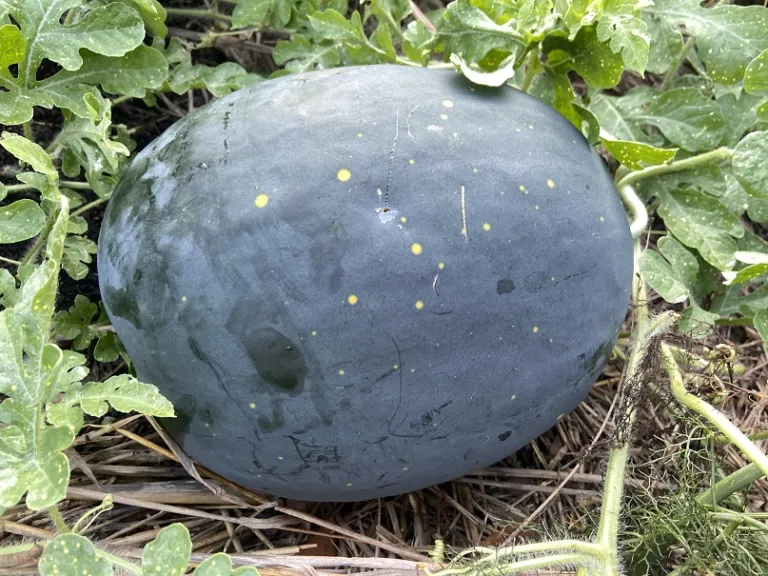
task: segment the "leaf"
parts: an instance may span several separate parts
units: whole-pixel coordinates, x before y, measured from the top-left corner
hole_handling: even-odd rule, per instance
[[[179,576],[185,572],[191,552],[191,544],[189,532],[183,524],[175,523],[161,530],[156,538],[144,547],[142,558],[142,570],[144,574],[161,574],[165,576]]]
[[[167,16],[167,12],[163,6],[156,0],[123,0],[129,2],[137,10],[147,28],[157,37],[164,38],[167,34],[167,28],[165,22]]]
[[[0,269],[0,305],[10,309],[17,301],[17,292],[16,281],[7,269]],[[2,359],[0,357],[0,363],[2,363]]]
[[[80,576],[84,575],[93,576],[110,576],[114,574],[112,565],[107,559],[98,557],[94,546],[87,538],[74,534],[65,534],[56,537],[47,545],[39,562],[39,568],[41,576]]]
[[[573,40],[569,41],[566,37],[548,36],[541,47],[548,58],[548,66],[559,71],[575,70],[585,81],[589,86],[595,89],[605,89],[617,86],[624,68],[621,56],[612,51],[608,42],[601,42],[594,27],[581,29]]]
[[[475,84],[496,87],[501,86],[514,76],[515,72],[515,56],[511,55],[504,60],[493,70],[487,70],[478,65],[469,62],[459,55],[454,53],[450,57],[451,62],[456,65],[465,77]]]
[[[744,81],[744,91],[750,94],[768,94],[768,48],[752,60],[745,70]]]
[[[759,119],[763,121],[768,122],[768,100],[759,105],[756,111],[756,114]]]
[[[279,28],[284,27],[290,20],[291,9],[296,2],[289,0],[238,0],[233,12],[232,25],[232,29],[242,28],[248,26],[259,28],[263,27],[271,23],[274,27]]]
[[[24,241],[36,236],[40,233],[45,224],[46,218],[45,214],[38,204],[32,200],[22,199],[0,208],[0,244],[6,244]]]
[[[99,251],[97,245],[89,239],[78,235],[69,235],[65,242],[62,263],[62,267],[71,278],[75,280],[81,280],[87,276],[89,272],[88,264],[92,263],[92,255],[94,255]]]
[[[85,295],[79,294],[75,298],[74,304],[70,307],[68,311],[60,311],[55,314],[54,321],[54,328],[58,335],[65,340],[73,340],[73,345],[76,350],[82,350],[88,347],[90,343],[98,334],[95,330],[90,327],[99,309],[96,303],[92,303]]]
[[[127,374],[114,376],[103,382],[90,382],[81,387],[66,394],[58,403],[61,407],[80,405],[83,411],[90,415],[99,417],[104,415],[108,409],[108,404],[117,411],[124,412],[137,412],[147,415],[162,417],[174,417],[174,411],[170,402],[161,395],[155,386],[138,381],[134,377]]]
[[[5,133],[0,140],[0,145],[17,158],[23,162],[27,163],[37,172],[48,175],[59,175],[48,155],[42,147],[24,137],[17,134]]]
[[[10,24],[0,25],[0,72],[4,71],[11,65],[21,62],[24,57],[26,50],[26,41],[19,28]]]
[[[719,319],[719,315],[704,310],[694,303],[682,312],[680,321],[678,326],[681,331],[693,338],[704,338],[712,333],[715,325],[715,321]]]
[[[734,150],[733,160],[732,161],[734,174],[750,195],[761,199],[768,200],[768,165],[765,160],[768,156],[768,131],[752,132],[741,140]]]
[[[516,60],[523,55],[527,44],[526,37],[518,31],[516,22],[511,19],[503,24],[498,24],[479,8],[471,4],[469,0],[456,0],[448,4],[443,20],[438,25],[438,39],[444,43],[446,56],[456,55],[466,68],[470,68],[480,73],[483,69],[490,73],[495,71],[498,66],[488,67],[478,65],[492,52],[496,53],[495,61],[504,63],[508,75],[510,57]]]
[[[168,63],[159,51],[148,46],[142,45],[121,57],[108,57],[87,52],[83,56],[83,64],[77,71],[62,70],[38,84],[42,90],[52,90],[77,84],[100,85],[105,92],[143,98],[148,89],[159,89],[168,77]]]
[[[686,246],[697,249],[705,260],[720,270],[728,270],[734,266],[737,247],[733,238],[743,237],[744,229],[739,219],[716,199],[706,194],[693,190],[668,190],[660,192],[658,213],[662,217],[667,228]]]
[[[336,67],[341,63],[340,45],[332,42],[311,43],[306,37],[294,33],[289,41],[279,40],[273,50],[273,59],[278,66],[285,65],[285,69],[293,73],[298,73],[313,70],[319,70]]]
[[[726,124],[721,144],[732,148],[736,146],[745,133],[755,128],[759,127],[760,123],[756,113],[760,98],[743,92],[738,98],[730,93],[722,96],[717,99],[717,103],[720,108]]]
[[[233,571],[231,559],[227,554],[222,553],[218,553],[211,556],[198,566],[194,572],[194,576],[259,576],[259,572],[255,568],[249,567],[242,567]]]
[[[654,290],[666,301],[672,303],[679,303],[689,299],[699,268],[697,260],[684,246],[669,234],[659,239],[658,246],[661,254],[650,250],[643,251],[640,261],[640,271],[643,277]]]
[[[650,39],[647,33],[647,25],[639,16],[639,7],[646,4],[635,0],[605,0],[602,13],[599,18],[597,26],[597,39],[602,42],[610,39],[610,48],[615,54],[620,52],[626,67],[641,73],[645,71],[649,57]]]
[[[99,338],[94,350],[94,357],[97,361],[105,363],[113,362],[120,356],[123,349],[115,333],[116,332],[108,331]]]
[[[178,94],[183,94],[191,89],[207,89],[215,96],[220,97],[245,86],[262,80],[261,76],[249,73],[241,66],[233,62],[226,62],[218,66],[214,67],[184,63],[174,68],[170,74],[168,82],[171,90]]]
[[[738,271],[724,271],[722,274],[725,279],[724,285],[735,285],[745,283],[768,273],[768,254],[760,252],[739,251],[735,253],[735,259],[742,263],[748,264],[748,266]]]
[[[666,143],[663,137],[647,128],[647,124],[637,118],[645,113],[657,91],[649,87],[641,86],[630,90],[622,97],[609,96],[603,93],[596,93],[591,98],[589,109],[599,121],[602,133],[607,134],[608,139],[641,142],[657,147],[663,147]]]
[[[768,308],[764,308],[756,313],[753,319],[753,325],[763,340],[763,347],[767,356],[768,354]]]
[[[121,56],[140,45],[144,37],[144,26],[136,11],[122,3],[113,3],[90,10],[76,24],[62,25],[59,20],[67,10],[80,6],[80,0],[42,0],[38,2],[28,2],[24,0],[0,0],[0,6],[10,12],[19,23],[26,38],[29,49],[24,61],[20,66],[20,78],[26,81],[34,80],[33,73],[45,57],[68,70],[76,70],[83,64],[80,52],[84,47],[93,52],[107,56]]]
[[[721,4],[713,8],[703,8],[698,0],[654,0],[654,5],[648,8],[648,12],[673,25],[684,25],[688,31],[695,39],[699,57],[706,64],[708,74],[716,81],[727,85],[734,84],[742,80],[747,64],[760,53],[768,48],[768,11],[761,6],[738,6]]]
[[[662,74],[667,72],[675,60],[676,55],[681,53],[683,46],[683,37],[677,27],[672,26],[669,21],[658,17],[644,10],[642,17],[646,25],[649,38],[649,49],[647,71],[658,74]]]
[[[634,118],[655,126],[674,144],[686,150],[694,152],[711,150],[717,146],[722,138],[725,122],[719,107],[710,99],[703,96],[698,90],[691,88],[680,88],[666,92],[652,100],[645,114],[638,114]]]
[[[649,166],[664,164],[672,160],[679,149],[662,149],[638,142],[618,140],[609,140],[603,139],[602,143],[608,152],[622,164],[634,170],[639,170]]]

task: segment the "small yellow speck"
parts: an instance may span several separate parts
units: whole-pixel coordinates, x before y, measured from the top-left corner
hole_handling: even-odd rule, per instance
[[[548,340],[550,344],[554,341],[553,340],[552,338],[548,338],[550,339]]]
[[[393,367],[394,370],[398,370],[399,369],[399,365],[397,364],[396,363]]]
[[[439,270],[441,270],[445,269],[445,263],[443,262],[439,262],[438,265]]]
[[[413,165],[414,163],[415,165],[415,159],[410,159],[409,162],[409,164]]]
[[[344,375],[345,373],[344,369],[340,369],[339,371],[338,369],[338,374],[340,375]]]
[[[345,169],[340,169],[337,173],[337,177],[339,181],[343,182],[347,182],[351,177],[351,173],[348,169],[344,168]]]
[[[362,138],[363,136],[363,134],[362,133],[358,133],[357,136],[358,138]]]
[[[254,409],[256,408],[256,404],[254,402],[250,402],[252,403],[249,403],[249,407],[250,409]]]
[[[312,336],[316,336],[317,335],[317,331],[313,330],[311,333]]]
[[[407,218],[403,216],[403,217],[400,218],[401,223],[405,223],[407,222]]]
[[[453,136],[455,139],[458,135],[458,133],[456,132],[455,133],[454,131]]]
[[[410,371],[411,373],[415,373],[415,369],[413,367]]]
[[[535,207],[536,208],[534,209],[538,211],[540,208],[537,204]]]
[[[555,281],[556,279],[553,275],[551,278],[551,281]]]
[[[483,230],[487,232],[490,231],[491,227],[491,225],[487,222],[483,224]]]
[[[358,303],[358,296],[354,294],[350,294],[347,299],[347,300],[350,305],[354,305]]]
[[[547,182],[548,187],[550,188],[554,188],[555,184],[553,180],[552,179],[548,179]]]
[[[278,460],[282,460],[280,461],[284,460],[284,457],[280,456],[278,456]]]
[[[600,216],[600,222],[604,222],[605,220],[606,219],[602,216]]]
[[[418,243],[413,243],[411,246],[411,250],[414,255],[420,255],[422,252],[422,246]]]
[[[264,208],[268,203],[269,202],[269,198],[265,193],[264,195],[263,193],[258,195],[255,199],[254,203],[255,203],[256,207],[260,208]]]
[[[478,173],[478,169],[477,168],[473,168],[473,173]]]
[[[533,326],[532,330],[534,334],[535,333],[538,333],[539,329],[538,326]]]
[[[512,395],[510,398],[510,400],[514,401],[516,399],[516,395]]]
[[[564,414],[559,414],[557,418],[558,422],[559,421],[566,415]]]
[[[466,237],[467,235],[467,231],[466,227],[462,227],[461,232],[462,235]]]
[[[505,195],[505,192],[504,191],[500,191],[500,195]]]
[[[519,185],[519,190],[521,191],[525,191],[526,189],[526,188],[523,184]]]
[[[204,425],[206,428],[210,428],[210,423],[206,423],[208,422],[204,423]]]
[[[182,302],[186,302],[187,301],[187,297],[186,296],[182,296],[181,300]]]
[[[454,104],[451,100],[444,100],[442,103],[444,107],[449,108],[453,108]]]
[[[347,482],[346,487],[352,487],[353,485],[352,483],[348,483]]]
[[[409,467],[405,466],[407,467],[403,467],[402,470],[403,471],[408,471],[409,469]]]
[[[440,117],[443,120],[447,120],[448,118],[449,117],[445,114],[441,114]]]
[[[417,300],[415,304],[416,309],[420,310],[424,308],[424,304],[423,301],[419,300]]]

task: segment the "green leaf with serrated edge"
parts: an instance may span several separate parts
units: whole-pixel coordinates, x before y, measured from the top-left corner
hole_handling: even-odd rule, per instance
[[[645,112],[635,115],[635,119],[655,126],[675,145],[692,152],[707,151],[716,147],[722,139],[725,121],[717,104],[693,88],[680,88],[663,93],[652,101]]]
[[[58,311],[54,317],[54,328],[57,334],[64,340],[73,340],[73,347],[77,350],[82,350],[88,347],[91,341],[99,334],[91,328],[94,318],[97,314],[99,309],[97,304],[90,302],[86,296],[79,294],[75,298],[74,304],[66,311]]]
[[[561,71],[574,70],[582,77],[589,86],[595,89],[605,89],[617,86],[624,68],[621,56],[613,53],[608,42],[599,42],[595,28],[591,27],[581,29],[574,39],[570,42],[566,37],[550,35],[545,39],[542,48],[548,59],[547,66]]]
[[[731,6],[722,4],[714,8],[703,8],[698,0],[654,0],[654,5],[647,8],[648,12],[673,25],[683,25],[696,42],[698,56],[706,65],[708,74],[720,84],[734,84],[742,80],[747,64],[760,53],[768,48],[768,12],[761,6]]]
[[[62,266],[66,273],[74,280],[81,280],[87,276],[89,272],[89,265],[92,261],[92,256],[98,252],[98,248],[96,244],[89,239],[82,236],[74,235],[69,235],[65,243]]]
[[[112,576],[114,572],[111,564],[107,559],[99,557],[93,544],[85,537],[74,534],[66,534],[58,536],[48,543],[39,562],[39,568],[41,576]]]
[[[681,312],[681,319],[678,326],[681,332],[693,338],[703,338],[709,335],[713,332],[716,320],[719,320],[719,315],[707,311],[694,304],[693,304]]]
[[[676,56],[681,53],[683,45],[683,37],[678,28],[673,26],[668,22],[644,10],[642,17],[647,27],[647,33],[650,40],[647,69],[650,73],[662,74],[667,72],[675,60]]]
[[[318,11],[308,16],[313,30],[324,39],[335,40],[343,40],[355,42],[360,40],[364,40],[364,36],[351,21],[346,18],[340,13],[332,9],[322,11]]]
[[[36,202],[28,199],[22,199],[0,208],[0,244],[6,244],[20,242],[37,236],[44,227],[46,219],[45,213]]]
[[[17,158],[22,161],[28,164],[36,171],[48,175],[57,175],[58,173],[48,155],[42,147],[22,136],[15,134],[5,133],[0,140],[0,145]]]
[[[313,43],[301,35],[294,34],[289,41],[279,40],[273,50],[273,58],[276,64],[284,67],[292,73],[299,73],[314,70],[319,70],[337,67],[341,62],[341,46],[337,43],[333,42]]]
[[[142,556],[142,570],[144,574],[161,574],[165,576],[179,576],[185,572],[191,552],[191,544],[189,532],[183,524],[175,523],[163,529],[154,540],[145,546]]]
[[[457,0],[448,4],[442,21],[438,22],[437,31],[439,40],[444,43],[447,56],[456,54],[465,67],[471,67],[479,72],[478,64],[492,51],[497,51],[507,68],[510,56],[516,59],[522,56],[527,45],[526,36],[518,32],[515,20],[510,20],[503,24],[498,24],[479,8],[473,5],[467,0]],[[489,74],[495,70],[487,70]]]
[[[688,287],[678,276],[676,272],[668,262],[664,260],[660,254],[650,250],[645,250],[641,256],[639,262],[639,269],[643,278],[653,290],[654,290],[666,301],[672,303],[680,303],[686,301],[690,295]]]
[[[255,568],[249,567],[241,567],[233,571],[230,557],[222,553],[217,553],[207,559],[197,567],[193,574],[196,576],[259,576],[259,572]]]
[[[752,60],[745,71],[743,88],[748,94],[768,94],[768,48]]]
[[[752,132],[741,140],[735,148],[732,162],[734,174],[750,195],[763,199],[768,199],[768,164],[766,160],[768,156],[768,131]]]
[[[121,347],[115,332],[109,331],[100,336],[94,350],[94,357],[98,362],[108,363],[117,360],[121,353]]]
[[[90,382],[76,389],[72,389],[63,396],[57,404],[57,408],[65,408],[80,405],[83,411],[92,416],[103,416],[109,408],[108,403],[114,409],[121,412],[130,412],[135,411],[147,415],[162,417],[173,417],[175,413],[169,401],[161,395],[155,386],[138,381],[132,376],[126,374],[112,377],[104,382]]]
[[[626,67],[641,73],[645,71],[648,62],[650,37],[647,32],[647,25],[640,17],[639,9],[648,3],[635,0],[604,0],[603,5],[603,10],[599,17],[597,27],[597,39],[602,42],[610,39],[610,48],[615,53],[620,53]]]
[[[249,73],[239,65],[233,62],[227,62],[215,67],[210,67],[202,65],[194,65],[190,63],[184,63],[174,68],[170,74],[168,82],[172,91],[181,95],[191,89],[207,89],[217,97],[223,96],[246,85],[262,80],[259,75]]]
[[[745,232],[740,220],[716,199],[706,194],[692,190],[667,190],[659,193],[659,203],[658,213],[664,220],[667,229],[671,231],[677,239],[687,246],[697,249],[705,260],[720,270],[728,270],[734,266],[737,247],[734,238],[741,237]]]
[[[760,310],[756,313],[753,319],[753,326],[761,337],[763,341],[763,347],[767,356],[768,354],[768,308]]]
[[[50,90],[76,84],[100,85],[105,92],[143,98],[148,89],[159,89],[168,76],[168,63],[159,51],[148,46],[143,45],[119,58],[103,56],[86,52],[83,56],[83,65],[76,71],[62,70],[39,83],[39,89]]]
[[[80,50],[86,48],[93,52],[107,56],[121,56],[140,45],[145,34],[141,19],[135,10],[121,3],[113,3],[88,11],[76,24],[62,25],[59,20],[67,10],[81,6],[81,0],[44,0],[32,3],[22,0],[0,0],[0,7],[9,11],[19,23],[27,41],[28,51],[24,60],[19,66],[19,78],[27,87],[35,78],[34,73],[44,57],[53,61],[68,70],[75,70],[82,65]]]
[[[10,65],[18,63],[23,60],[26,50],[26,41],[20,30],[15,26],[8,24],[0,26],[0,73],[6,70]]]
[[[666,144],[664,138],[650,130],[644,122],[636,118],[643,114],[656,94],[651,87],[642,86],[631,89],[622,97],[609,96],[603,93],[595,93],[590,100],[589,109],[599,121],[602,132],[608,134],[610,138],[619,140],[641,142],[660,148]]]
[[[618,140],[609,140],[603,139],[602,143],[608,152],[622,164],[634,170],[639,170],[649,166],[664,164],[672,160],[675,156],[678,150],[677,148],[669,149],[663,149],[654,147],[643,143],[637,142]]]
[[[401,47],[405,55],[410,59],[423,65],[428,62],[430,54],[430,46],[435,35],[427,29],[424,23],[419,20],[413,20],[408,24],[403,33],[403,40]]]

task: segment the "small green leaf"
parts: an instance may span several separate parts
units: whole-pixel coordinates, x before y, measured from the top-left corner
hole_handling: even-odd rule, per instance
[[[22,199],[0,208],[0,244],[6,244],[24,241],[38,235],[44,227],[46,219],[45,214],[38,204],[32,200]]]
[[[147,27],[155,37],[164,38],[167,34],[167,29],[165,22],[167,16],[167,12],[163,6],[156,0],[129,0],[132,5],[137,11]]]
[[[756,313],[753,319],[753,325],[763,340],[763,347],[767,356],[768,354],[768,308],[764,308]]]
[[[163,529],[154,540],[145,546],[142,556],[142,572],[149,575],[160,574],[164,576],[179,576],[185,572],[191,552],[191,544],[189,532],[183,524],[175,523]]]
[[[71,278],[75,280],[81,280],[87,276],[90,270],[88,265],[92,260],[92,255],[94,255],[99,251],[97,245],[89,239],[78,235],[71,235],[66,238],[64,248],[64,252],[62,260],[62,267]]]
[[[681,53],[683,45],[683,38],[678,28],[673,26],[666,20],[644,11],[642,17],[647,26],[647,33],[650,39],[647,71],[658,74],[662,74],[667,72],[675,60],[676,55]]]
[[[290,0],[238,0],[233,13],[232,27],[235,29],[250,26],[258,28],[263,27],[271,23],[275,28],[283,27],[289,22],[291,9],[295,2]]]
[[[361,33],[352,22],[336,11],[332,9],[315,12],[308,17],[313,29],[323,38],[331,40],[345,40],[355,42],[362,40]]]
[[[169,401],[161,395],[155,386],[140,382],[128,374],[114,376],[103,382],[90,382],[78,389],[66,394],[57,404],[64,406],[73,406],[79,404],[86,413],[93,416],[102,416],[108,411],[108,404],[117,411],[124,412],[137,412],[147,415],[162,417],[173,417],[175,413]]]
[[[515,72],[515,55],[510,55],[492,70],[487,70],[483,68],[478,64],[469,62],[458,54],[454,53],[450,57],[451,62],[459,68],[463,75],[473,83],[480,85],[496,87],[501,86],[514,76]]]
[[[675,145],[693,152],[710,150],[716,147],[722,139],[725,122],[720,109],[715,102],[701,94],[698,90],[691,88],[680,88],[666,92],[652,100],[646,112],[636,115],[636,119],[655,126]]]
[[[75,297],[74,305],[70,307],[68,311],[61,311],[57,312],[54,318],[54,324],[55,330],[59,336],[65,340],[74,340],[73,345],[76,350],[82,350],[88,347],[91,341],[97,337],[98,333],[90,327],[94,318],[98,312],[98,307],[96,303],[91,303],[86,296],[79,294]]]
[[[744,93],[741,93],[738,98],[732,94],[725,94],[717,99],[717,103],[720,108],[726,123],[724,133],[723,140],[721,144],[732,148],[736,146],[745,133],[759,126],[760,122],[756,112],[758,106],[761,98]]]
[[[714,197],[694,190],[666,190],[659,193],[660,204],[658,211],[668,229],[685,245],[697,249],[705,260],[720,270],[732,269],[736,261],[734,255],[737,250],[735,239],[744,235],[744,229],[739,219]]]
[[[599,41],[596,30],[591,27],[581,29],[572,41],[563,37],[551,36],[547,37],[542,47],[548,58],[548,66],[561,71],[574,70],[594,89],[604,89],[611,88],[617,85],[625,68],[621,56],[612,51],[608,42]]]
[[[733,285],[745,283],[760,277],[768,272],[768,254],[761,252],[739,251],[735,253],[736,260],[749,265],[738,271],[724,271],[722,274],[725,279],[724,285]]]
[[[761,94],[768,94],[768,48],[752,60],[746,69],[744,77],[744,89],[747,93],[756,95]]]
[[[26,49],[26,41],[20,30],[15,26],[8,24],[0,26],[0,72],[6,70],[10,65],[18,63],[22,61],[24,57]]]
[[[94,546],[88,539],[82,536],[73,534],[64,534],[56,537],[47,545],[39,562],[39,568],[41,576],[112,576],[114,572],[111,564],[108,560],[98,557]]]
[[[642,255],[639,262],[639,266],[640,272],[645,281],[666,301],[672,303],[680,303],[686,301],[689,296],[689,291],[688,287],[678,276],[675,270],[664,260],[660,254],[650,250],[645,250]]]
[[[341,62],[341,46],[334,42],[313,43],[303,36],[294,33],[289,41],[279,40],[273,50],[273,58],[276,64],[280,66],[285,65],[285,69],[292,73],[299,73],[314,70],[319,70],[337,67]]]
[[[649,166],[664,164],[672,160],[675,156],[678,150],[677,148],[669,149],[662,149],[638,142],[618,140],[609,140],[603,139],[602,144],[608,151],[615,158],[622,164],[634,170],[639,170]]]
[[[647,25],[639,16],[639,7],[646,3],[635,0],[606,0],[603,4],[603,12],[600,16],[597,27],[597,39],[602,42],[610,39],[610,48],[615,53],[620,53],[626,67],[641,73],[645,71],[649,57],[650,39],[647,33]]]
[[[207,89],[215,96],[220,97],[245,86],[262,80],[261,76],[249,73],[241,66],[233,62],[226,62],[215,67],[185,63],[178,66],[172,71],[168,80],[171,90],[178,94],[183,94],[191,89]]]
[[[7,269],[0,269],[0,305],[10,309],[17,301],[17,292],[16,281]],[[2,365],[2,359],[0,359],[0,365]],[[0,378],[0,382],[2,382],[2,378]]]
[[[48,175],[57,175],[58,173],[54,166],[49,156],[42,147],[24,137],[17,134],[6,133],[0,140],[0,145],[17,158],[22,161],[28,164],[37,172]]]
[[[768,122],[768,100],[759,105],[756,111],[756,116],[762,121]]]
[[[94,357],[97,361],[105,363],[113,362],[120,356],[121,348],[117,335],[113,331],[109,331],[100,336],[94,350]]]
[[[679,328],[683,333],[688,335],[693,338],[704,338],[712,333],[717,319],[719,319],[719,315],[704,310],[694,303],[682,312],[679,324]]]
[[[763,199],[768,199],[768,164],[766,160],[768,156],[768,131],[751,133],[741,140],[734,150],[733,161],[733,168],[734,174],[750,195]]]
[[[259,576],[258,572],[255,568],[249,567],[242,567],[233,571],[230,557],[222,553],[217,553],[207,559],[197,567],[193,574],[196,576]]]

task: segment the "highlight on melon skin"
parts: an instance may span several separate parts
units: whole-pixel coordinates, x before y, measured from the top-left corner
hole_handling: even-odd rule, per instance
[[[455,72],[390,65],[325,70],[269,80],[240,89],[237,98],[221,98],[179,120],[177,129],[208,146],[182,147],[174,139],[161,152],[181,158],[175,180],[185,182],[146,218],[135,217],[129,207],[141,205],[146,190],[167,186],[161,174],[146,179],[153,162],[133,162],[126,170],[107,210],[98,259],[106,309],[140,376],[156,370],[168,375],[157,386],[168,396],[206,398],[204,423],[193,404],[177,406],[182,419],[162,421],[171,437],[189,448],[189,456],[221,477],[254,491],[286,498],[319,501],[357,501],[400,494],[451,480],[497,462],[557,424],[585,397],[606,362],[627,309],[632,279],[632,238],[618,192],[592,147],[565,118],[537,99],[509,86],[481,92]],[[203,219],[216,214],[216,225],[167,243],[190,196]],[[132,278],[139,268],[145,278],[168,276],[195,297],[183,302]],[[178,334],[161,331],[149,315],[195,319]],[[217,149],[222,115],[227,114],[227,163],[214,161],[225,151]],[[524,117],[536,132],[510,130],[498,117]],[[497,153],[500,149],[531,152],[530,161],[510,164]],[[382,456],[377,441],[403,456],[407,464]],[[552,241],[551,230],[561,228],[573,242]],[[561,191],[556,174],[568,174],[568,195]],[[266,153],[254,156],[246,142],[257,142]],[[311,105],[312,116],[302,116],[297,101]],[[580,329],[585,313],[590,316],[590,332]],[[259,452],[255,461],[240,456],[253,448]],[[366,94],[391,94],[386,100],[366,98]],[[602,215],[601,235],[594,235],[594,224]],[[483,434],[466,435],[484,421]],[[141,153],[153,159],[155,143]],[[501,195],[504,190],[524,190],[520,195]],[[119,206],[124,218],[109,217]],[[550,277],[579,279],[552,283]],[[130,229],[131,247],[122,242]],[[173,353],[156,355],[159,346]],[[341,101],[357,103],[340,110]]]

